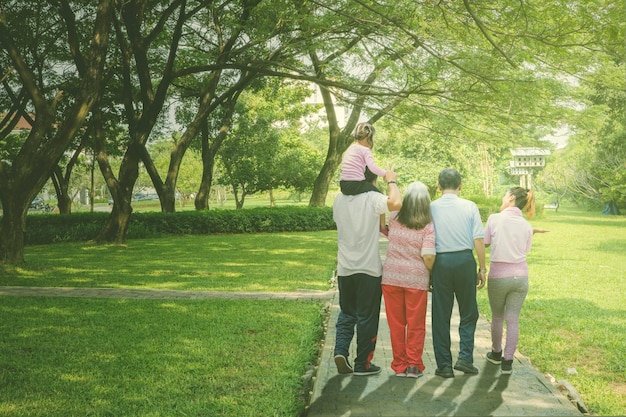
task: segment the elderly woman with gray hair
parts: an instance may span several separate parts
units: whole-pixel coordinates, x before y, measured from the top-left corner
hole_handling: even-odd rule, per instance
[[[390,216],[388,237],[389,241],[385,262],[383,266],[382,287],[393,353],[392,370],[400,377],[418,378],[422,376],[425,366],[422,359],[426,330],[426,318],[430,275],[435,259],[435,230],[431,218],[429,193],[426,186],[418,181],[410,184],[405,192],[401,209]]]

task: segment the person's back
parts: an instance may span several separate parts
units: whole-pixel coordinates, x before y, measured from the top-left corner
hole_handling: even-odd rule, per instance
[[[445,378],[454,377],[452,362],[450,330],[450,321],[455,299],[458,303],[460,318],[459,330],[460,342],[458,359],[453,369],[474,375],[479,371],[473,365],[474,336],[478,312],[476,300],[476,289],[484,287],[486,270],[485,263],[484,230],[476,203],[458,197],[461,187],[461,176],[455,169],[443,169],[439,175],[438,184],[443,196],[431,203],[431,213],[435,229],[436,259],[433,269],[432,314],[433,344],[437,366],[436,374]],[[478,277],[476,271],[477,264],[472,250],[475,250],[480,264]]]
[[[529,222],[514,209],[507,210],[503,212],[491,214],[488,220],[486,232],[491,230],[498,232],[488,241],[492,246],[490,254],[490,258],[491,262],[496,262],[517,263],[526,261],[526,254],[530,251],[533,233],[533,229]]]
[[[546,232],[546,229],[533,229],[530,223],[524,218],[523,211],[532,220],[535,207],[534,191],[520,187],[513,187],[507,191],[503,197],[500,212],[489,216],[485,230],[485,245],[491,247],[488,293],[492,315],[491,328],[492,345],[487,357],[488,362],[501,366],[501,374],[511,374],[514,356],[519,336],[519,317],[529,289],[528,277],[529,273],[526,254],[530,251],[534,232]],[[503,328],[506,320],[506,347],[502,350]]]
[[[364,173],[366,167],[378,176],[384,176],[385,172],[386,171],[376,165],[373,159],[373,155],[370,148],[363,144],[358,142],[355,142],[349,146],[343,156],[340,177],[340,181],[364,181],[365,177]]]
[[[366,192],[379,190],[365,177],[366,167],[371,172],[377,176],[385,177],[386,171],[375,164],[371,150],[374,144],[374,139],[375,129],[370,123],[361,123],[357,125],[354,134],[355,142],[349,146],[343,156],[340,175],[340,185],[342,193],[348,195],[354,195]]]
[[[418,180],[407,186],[401,210],[392,213],[389,225],[388,244],[385,262],[383,266],[382,287],[392,347],[392,357],[391,368],[397,376],[415,378],[422,376],[426,366],[422,359],[426,332],[426,320],[430,272],[435,261],[435,234],[430,211],[430,198],[427,186]]]
[[[340,193],[335,199],[333,205],[333,217],[337,225],[338,251],[337,262],[340,312],[337,319],[334,358],[339,374],[370,375],[378,374],[382,369],[371,363],[375,348],[378,330],[381,297],[382,293],[381,286],[382,265],[379,249],[379,218],[388,210],[398,210],[401,206],[401,196],[396,184],[397,174],[388,170],[386,177],[389,187],[389,197],[377,191],[366,192],[355,195],[347,195]],[[357,352],[353,369],[348,360],[350,345],[355,333],[355,327],[357,336]],[[370,180],[374,186],[376,179],[375,175]]]
[[[480,215],[476,204],[469,200],[464,199],[455,194],[443,194],[440,198],[431,203],[431,212],[437,236],[436,243],[436,248],[437,252],[453,252],[463,250],[474,247],[474,238],[484,236],[482,225],[475,221]]]
[[[338,237],[338,275],[345,276],[360,273],[376,276],[381,275],[382,265],[380,258],[378,242],[380,215],[385,213],[387,209],[387,197],[377,192],[370,192],[351,196],[340,194],[336,197],[333,207],[333,217],[337,225]]]

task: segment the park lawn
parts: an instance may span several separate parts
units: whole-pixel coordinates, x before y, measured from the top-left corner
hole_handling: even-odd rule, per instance
[[[566,379],[578,390],[591,413],[599,415],[626,415],[626,304],[623,299],[626,292],[626,218],[622,216],[606,216],[577,209],[565,208],[557,212],[549,211],[531,222],[534,227],[550,229],[549,233],[534,235],[531,252],[528,257],[530,289],[521,314],[518,350],[543,372],[552,374],[557,380]],[[479,291],[480,311],[490,320],[487,291]],[[567,374],[569,368],[575,369],[577,374]]]
[[[143,239],[131,239],[124,245],[99,245],[92,243],[67,243],[29,246],[25,248],[25,265],[14,267],[0,264],[0,285],[19,286],[143,288],[182,290],[263,291],[328,290],[328,282],[336,265],[336,230],[309,233],[287,233],[177,236],[165,238]]]
[[[552,374],[557,380],[566,379],[576,387],[594,415],[626,415],[626,307],[622,300],[626,290],[626,218],[563,208],[557,213],[550,211],[532,222],[535,227],[551,229],[551,233],[535,235],[529,260],[530,268],[530,292],[522,312],[519,351],[543,372]],[[266,291],[287,291],[295,289],[328,289],[328,279],[335,264],[336,231],[325,232],[246,235],[189,236],[129,241],[127,246],[98,246],[91,244],[60,244],[26,247],[26,266],[0,269],[0,285],[64,286]],[[28,334],[55,328],[56,315],[31,312],[30,305],[38,306],[40,299],[2,297],[2,335],[12,335],[21,329],[6,326],[24,326],[24,320],[31,318],[23,333]],[[53,306],[46,309],[80,316],[82,310],[93,311],[121,310],[134,321],[137,309],[131,301],[56,299],[46,299]],[[23,376],[36,386],[40,373],[46,374],[46,355],[61,356],[68,350],[65,339],[55,338]],[[237,314],[225,315],[223,320],[210,324],[220,334],[227,334],[231,330],[230,320],[245,329],[247,321],[269,312],[264,301],[240,320]],[[238,376],[243,370],[237,365],[250,357],[245,346],[242,351],[226,351],[224,360],[231,369],[224,372]],[[169,302],[143,300],[138,305],[171,305],[176,312],[191,305],[212,305],[213,301]],[[1,346],[0,355],[17,352],[31,359],[30,343],[19,344],[13,337],[7,347]],[[28,402],[54,398],[45,394],[46,384],[37,387],[23,386],[12,392],[33,391]],[[116,335],[117,320],[124,324],[122,317],[102,318],[102,325],[112,335],[107,343],[125,337]],[[195,399],[181,391],[150,399],[156,408],[164,397],[172,402]],[[258,341],[251,343],[265,346],[264,352],[272,352],[273,332],[260,332]],[[479,291],[480,312],[490,319],[486,290]],[[316,313],[303,325],[305,329],[317,328],[320,319],[319,306],[315,304]],[[163,356],[173,349],[168,340],[172,331],[167,327],[162,336]],[[134,403],[125,403],[119,407],[128,408],[128,415],[134,415],[142,400],[137,395]],[[266,404],[252,387],[240,394]],[[193,325],[197,320],[180,320],[183,326],[191,326],[189,334],[195,333]],[[102,391],[121,389],[122,394],[128,388],[122,383]],[[302,361],[290,375],[299,374],[307,361]],[[151,382],[150,372],[145,377],[142,370],[136,377]],[[193,385],[198,376],[191,371],[188,384]],[[139,330],[150,325],[138,317]],[[38,415],[34,413],[17,414],[0,410],[0,414],[21,415]],[[567,375],[567,368],[576,368],[577,375]],[[123,364],[123,374],[135,364]],[[189,373],[183,364],[177,364],[181,372]],[[300,349],[308,343],[293,341]],[[78,389],[70,384],[58,389]],[[272,372],[285,373],[279,365]],[[127,342],[129,350],[138,341]],[[90,350],[84,346],[81,354],[86,355]],[[141,415],[162,415],[157,411]],[[88,368],[75,374],[91,373]],[[174,350],[173,356],[181,356],[180,351]],[[289,403],[295,394],[285,397]],[[280,408],[292,410],[291,404]],[[71,393],[58,394],[62,399]],[[186,376],[171,376],[175,380]],[[233,404],[241,400],[230,399]]]
[[[0,309],[0,414],[4,416],[226,416],[297,416],[303,411],[307,398],[302,394],[308,390],[302,377],[318,357],[324,315],[320,303],[298,301],[89,299],[30,297],[3,297]]]

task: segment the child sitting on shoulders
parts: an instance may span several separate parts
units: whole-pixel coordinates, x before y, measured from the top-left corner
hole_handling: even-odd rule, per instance
[[[376,191],[380,192],[377,187],[365,179],[365,169],[369,168],[370,171],[378,176],[385,177],[386,171],[375,164],[371,150],[374,144],[374,139],[375,129],[370,123],[361,123],[356,126],[354,135],[355,139],[354,143],[344,153],[340,178],[340,182],[341,192],[346,195],[355,195],[371,191]]]

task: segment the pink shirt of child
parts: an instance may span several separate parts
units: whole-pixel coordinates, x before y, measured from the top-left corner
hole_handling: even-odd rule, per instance
[[[353,143],[346,151],[343,156],[340,180],[353,181],[361,181],[365,180],[365,167],[367,166],[371,172],[384,178],[386,171],[375,164],[371,150],[371,149],[358,143]]]
[[[389,240],[385,262],[383,266],[382,284],[421,290],[428,290],[430,273],[423,260],[422,255],[435,255],[435,230],[432,222],[420,230],[411,229],[399,223],[395,217],[395,212],[389,222]]]

